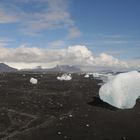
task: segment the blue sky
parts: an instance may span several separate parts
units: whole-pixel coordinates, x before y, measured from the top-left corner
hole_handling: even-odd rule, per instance
[[[126,58],[131,58],[137,56],[139,56],[140,46],[139,47],[140,41],[140,10],[139,5],[140,7],[140,1],[138,0],[116,0],[118,1],[112,0],[90,0],[84,1],[76,0],[74,5],[74,3],[73,2],[74,11],[72,12],[74,16],[73,17],[76,22],[78,26],[82,30],[84,34],[82,40],[92,43],[89,47],[93,48],[96,47],[97,52],[105,51],[120,52],[122,53],[120,54],[118,53],[117,57]]]
[[[93,52],[94,55],[97,56],[103,52],[125,61],[131,59],[140,57],[140,13],[140,0],[23,0],[0,0],[0,45],[1,45],[7,48],[16,48],[22,45],[26,45],[32,47],[45,48],[50,49],[54,48],[61,49],[66,48],[73,45],[84,45]]]

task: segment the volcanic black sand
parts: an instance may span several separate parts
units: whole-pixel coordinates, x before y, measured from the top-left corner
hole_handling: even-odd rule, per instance
[[[90,78],[86,78],[82,75],[74,74],[71,76],[74,78],[70,81],[58,81],[55,77],[60,74],[19,74],[14,73],[10,74],[6,73],[2,73],[0,76],[0,139],[3,140],[140,140],[140,101],[138,100],[136,105],[133,109],[129,110],[120,110],[111,106],[108,104],[101,101],[98,96],[98,93],[100,86],[97,84],[102,81]],[[32,85],[29,81],[31,77],[38,78],[38,85]]]

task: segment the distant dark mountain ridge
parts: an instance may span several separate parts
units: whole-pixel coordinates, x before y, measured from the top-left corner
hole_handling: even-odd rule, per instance
[[[30,71],[43,72],[81,72],[81,69],[79,67],[66,65],[57,65],[56,67],[45,69],[47,68],[41,68],[43,67],[39,66],[33,69],[22,69],[22,71]]]
[[[0,63],[0,72],[16,72],[18,70],[9,66],[4,63]]]
[[[63,65],[58,65],[55,67],[48,70],[53,71],[66,72],[80,72],[81,70],[81,69],[75,66]]]

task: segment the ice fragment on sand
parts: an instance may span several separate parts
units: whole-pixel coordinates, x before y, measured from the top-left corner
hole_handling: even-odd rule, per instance
[[[133,108],[135,106],[136,100],[140,95],[140,73],[136,71],[131,71],[133,72],[122,73],[115,76],[114,77],[109,79],[106,84],[102,85],[99,91],[99,95],[102,100],[118,108],[122,109],[126,109]]]
[[[83,77],[88,78],[89,78],[89,75],[87,74]]]
[[[30,78],[30,83],[35,84],[37,84],[38,80],[34,78]]]
[[[72,79],[72,78],[71,74],[63,74],[60,78],[58,75],[57,80],[64,81],[62,80],[68,81]]]

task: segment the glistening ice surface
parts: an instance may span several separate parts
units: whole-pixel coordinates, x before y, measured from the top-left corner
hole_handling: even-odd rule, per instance
[[[136,71],[132,71],[132,72],[123,73],[119,74],[108,80],[108,82],[101,87],[99,91],[99,95],[102,100],[118,108],[125,109],[133,108],[135,106],[136,100],[140,95],[140,73]]]

